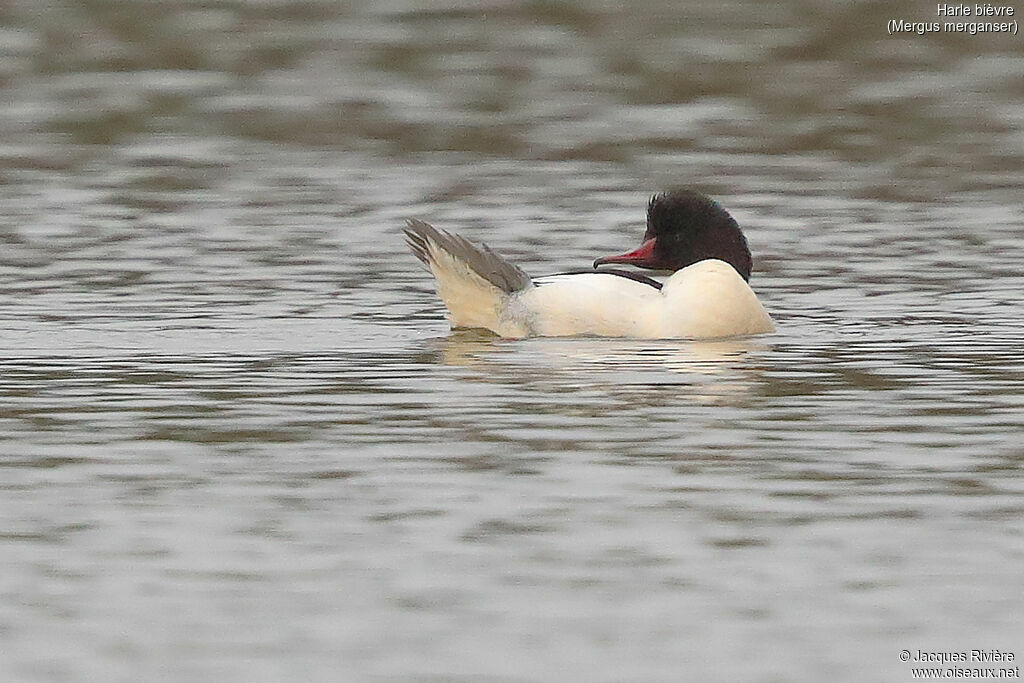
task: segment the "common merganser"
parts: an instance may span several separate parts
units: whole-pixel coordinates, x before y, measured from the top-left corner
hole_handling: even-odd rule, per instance
[[[774,325],[748,284],[753,263],[746,240],[735,220],[711,198],[691,190],[676,190],[652,196],[647,209],[647,228],[640,247],[629,253],[595,259],[592,270],[533,278],[486,246],[411,219],[405,232],[410,248],[435,276],[438,294],[447,308],[452,328],[485,328],[505,338],[587,335],[609,337],[661,338],[715,338],[772,332]],[[663,283],[631,271],[596,269],[603,264],[625,264],[674,273]]]

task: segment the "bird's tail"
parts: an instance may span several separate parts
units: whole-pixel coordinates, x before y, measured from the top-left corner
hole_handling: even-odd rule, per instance
[[[436,278],[438,293],[448,310],[452,327],[485,328],[504,336],[520,336],[511,325],[505,310],[509,294],[534,286],[531,279],[523,270],[504,259],[485,245],[477,245],[457,235],[436,229],[423,221],[411,219],[405,230],[407,241],[414,254],[427,266]]]

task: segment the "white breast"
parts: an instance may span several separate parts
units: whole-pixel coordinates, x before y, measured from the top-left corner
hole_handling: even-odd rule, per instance
[[[714,259],[708,259],[689,266],[673,274],[665,283],[661,291],[665,305],[662,331],[666,337],[686,337],[709,338],[757,334],[774,331],[771,319],[748,284],[729,263]]]

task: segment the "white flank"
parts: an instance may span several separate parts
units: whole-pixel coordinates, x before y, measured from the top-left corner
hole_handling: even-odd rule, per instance
[[[773,323],[753,292],[732,266],[722,261],[712,259],[702,261],[676,272],[665,283],[661,290],[626,278],[597,273],[559,276],[538,280],[543,285],[514,294],[509,304],[509,313],[515,318],[523,321],[532,334],[543,336],[564,336],[583,335],[650,338],[713,338],[756,334],[773,331]]]

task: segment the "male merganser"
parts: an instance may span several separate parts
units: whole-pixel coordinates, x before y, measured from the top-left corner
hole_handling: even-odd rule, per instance
[[[430,269],[437,281],[437,291],[448,310],[452,328],[484,328],[506,338],[583,335],[646,338],[713,338],[773,332],[772,321],[747,283],[753,265],[747,243],[736,221],[715,201],[696,191],[678,190],[655,195],[648,205],[646,230],[640,247],[632,252],[596,259],[593,271],[559,274],[533,279],[485,245],[479,245],[413,218],[404,233],[414,254]],[[663,284],[639,274],[620,270],[595,270],[603,264],[623,264],[674,272]]]

